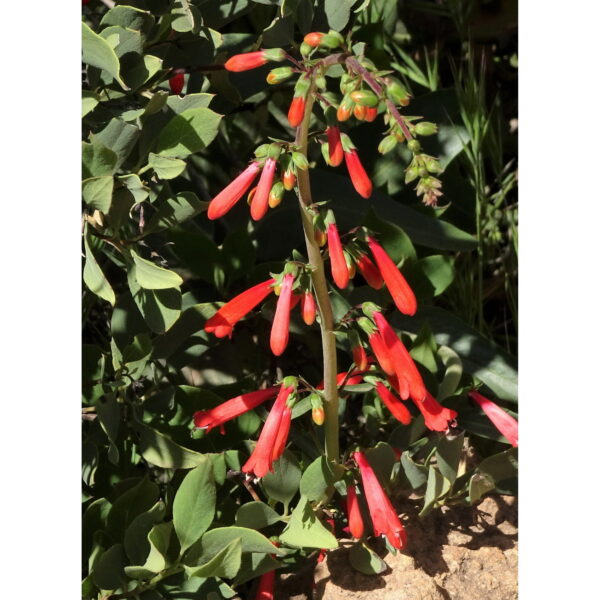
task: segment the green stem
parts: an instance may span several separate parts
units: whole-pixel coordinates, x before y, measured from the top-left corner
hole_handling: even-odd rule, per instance
[[[334,332],[334,318],[325,275],[324,265],[320,250],[315,240],[312,216],[308,209],[312,202],[309,171],[298,169],[297,178],[297,188],[308,259],[313,269],[311,276],[320,317],[324,376],[325,448],[327,457],[334,461],[339,462],[339,430],[338,415],[337,366],[336,344]],[[299,152],[307,156],[309,122],[311,117],[314,98],[314,82],[312,82],[307,97],[304,118],[296,133],[296,143]]]

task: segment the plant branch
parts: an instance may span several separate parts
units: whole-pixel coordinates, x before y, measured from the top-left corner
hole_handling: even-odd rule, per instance
[[[337,359],[333,312],[329,296],[323,261],[320,250],[315,240],[314,229],[311,213],[308,208],[312,203],[309,170],[299,170],[297,176],[297,188],[305,240],[309,262],[314,267],[311,276],[319,312],[323,355],[324,404],[325,420],[324,424],[325,432],[325,448],[327,457],[334,461],[339,462],[339,439],[337,375]],[[307,95],[304,119],[297,129],[295,142],[302,154],[307,155],[309,125],[314,99],[314,81],[311,81],[311,86]]]

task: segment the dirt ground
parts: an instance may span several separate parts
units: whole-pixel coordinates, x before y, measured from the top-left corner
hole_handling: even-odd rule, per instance
[[[406,501],[403,502],[403,520],[408,536],[408,548],[394,556],[388,553],[384,558],[390,569],[379,575],[366,576],[353,570],[347,559],[348,547],[342,547],[327,554],[326,560],[317,565],[316,572],[282,577],[275,597],[279,600],[431,600],[512,600],[517,598],[517,500],[511,496],[488,496],[476,507],[444,507],[419,520],[417,515],[420,501],[415,501],[406,512]]]

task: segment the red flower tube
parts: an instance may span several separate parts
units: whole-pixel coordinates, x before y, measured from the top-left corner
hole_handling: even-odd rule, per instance
[[[311,292],[307,292],[302,295],[301,300],[301,311],[302,317],[306,325],[311,325],[314,323],[316,316],[316,305],[314,297]]]
[[[408,382],[405,377],[401,377],[394,373],[389,375],[388,376],[388,381],[397,392],[402,400],[407,400],[410,396],[410,391],[409,387]]]
[[[395,373],[393,364],[388,349],[379,332],[369,335],[369,343],[377,361],[382,369],[386,374],[391,376]]]
[[[266,213],[269,207],[268,201],[273,182],[276,165],[276,160],[272,158],[267,158],[264,165],[257,187],[250,206],[250,211],[252,219],[256,221],[260,220]]]
[[[233,328],[236,323],[248,313],[252,310],[272,292],[275,279],[270,279],[248,289],[237,296],[221,307],[212,317],[208,319],[204,327],[205,331],[212,333],[219,338],[227,336],[231,337]]]
[[[291,425],[291,409],[286,405],[283,410],[279,429],[273,447],[273,460],[274,462],[281,457],[285,449]]]
[[[272,466],[274,461],[274,451],[283,418],[287,400],[294,389],[293,386],[284,387],[282,383],[277,398],[265,422],[254,450],[246,463],[242,466],[242,471],[246,473],[254,473],[256,477],[262,477],[272,470]]]
[[[278,387],[271,387],[266,389],[242,394],[231,399],[209,410],[199,411],[195,412],[193,416],[195,428],[206,429],[208,433],[214,428],[239,416],[250,410],[255,408],[267,400],[275,396],[278,390]]]
[[[393,261],[378,242],[374,238],[368,237],[368,243],[378,268],[397,307],[402,313],[410,316],[414,315],[417,309],[417,301],[413,291]]]
[[[348,285],[349,279],[349,273],[347,264],[343,253],[343,249],[337,228],[336,223],[330,223],[327,228],[327,236],[332,275],[336,284],[340,289],[344,289]]]
[[[352,347],[352,351],[353,361],[355,364],[357,369],[363,371],[367,368],[367,358],[365,350],[362,344],[359,343]]]
[[[356,263],[357,267],[369,286],[377,290],[378,290],[383,286],[384,282],[382,275],[378,268],[366,254],[361,254]]]
[[[339,387],[344,381],[344,386],[348,385],[357,385],[363,381],[362,373],[358,371],[353,371],[349,373],[347,372],[341,372],[336,375],[336,382]],[[316,389],[320,390],[324,389],[324,383],[322,380],[316,387]]]
[[[254,600],[274,600],[274,593],[275,573],[275,569],[262,574],[260,577],[256,596],[255,596]]]
[[[366,110],[365,120],[368,122],[372,122],[376,119],[378,112],[378,111],[377,107],[367,107]]]
[[[403,377],[407,380],[410,391],[410,396],[414,402],[423,401],[427,392],[421,376],[412,358],[395,332],[385,318],[380,312],[374,311],[373,317],[382,337],[384,343],[388,350],[389,356],[394,367],[394,370],[399,378]]]
[[[238,54],[231,57],[225,62],[224,67],[227,70],[231,72],[240,72],[253,69],[261,66],[267,63],[270,59],[264,49],[253,52]]]
[[[354,485],[348,485],[347,490],[346,507],[348,522],[348,528],[352,536],[357,539],[361,539],[364,533],[364,523],[361,514],[355,487]]]
[[[305,98],[302,96],[295,96],[290,105],[288,113],[288,119],[290,126],[295,128],[299,126],[302,122],[304,116],[305,108]]]
[[[375,535],[385,535],[389,543],[397,549],[401,549],[405,546],[407,538],[406,533],[387,495],[383,489],[375,473],[362,452],[355,452],[353,456],[359,467],[364,491],[372,521]]]
[[[248,189],[261,169],[259,163],[253,162],[235,179],[218,194],[211,201],[208,208],[207,215],[210,220],[214,220],[223,216],[237,203]]]
[[[326,130],[328,142],[329,156],[329,162],[331,166],[339,166],[342,162],[344,158],[344,154],[340,134],[340,129],[336,126],[329,126]]]
[[[417,401],[413,398],[414,402],[424,417],[426,427],[433,431],[444,432],[448,430],[449,423],[454,420],[458,416],[457,412],[448,408],[444,407],[427,391],[425,398],[421,401]]]
[[[347,168],[353,185],[356,191],[364,198],[369,198],[372,192],[372,184],[361,163],[356,150],[354,148],[344,153]]]
[[[283,353],[287,345],[289,337],[289,329],[292,287],[294,282],[294,278],[292,274],[286,274],[283,279],[271,330],[270,345],[272,351],[274,355],[279,356]]]
[[[518,422],[504,410],[493,402],[475,390],[469,392],[469,397],[477,403],[482,409],[493,424],[498,430],[508,441],[514,447],[518,447]]]
[[[176,72],[169,80],[169,86],[173,94],[178,95],[180,94],[183,88],[185,79],[184,78],[184,72]]]
[[[393,394],[380,380],[376,385],[376,390],[377,394],[395,418],[405,425],[410,424],[412,418],[410,412],[402,402],[396,398]]]

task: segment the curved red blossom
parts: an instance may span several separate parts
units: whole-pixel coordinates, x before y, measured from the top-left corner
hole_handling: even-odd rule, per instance
[[[381,245],[373,238],[369,236],[368,243],[371,251],[381,274],[391,296],[400,312],[410,316],[414,315],[417,309],[417,301],[414,293],[394,262],[385,251]]]
[[[279,356],[283,353],[287,345],[289,337],[289,329],[292,289],[294,279],[293,274],[288,274],[284,276],[279,297],[278,297],[276,309],[271,330],[270,345],[272,351],[274,355]]]
[[[473,390],[468,394],[482,409],[490,420],[498,430],[509,442],[514,447],[518,447],[518,421],[515,419],[499,406],[478,392]]]
[[[329,164],[334,167],[340,165],[344,159],[344,155],[339,128],[336,126],[329,126],[326,130],[328,142],[329,160]]]
[[[397,549],[401,549],[405,546],[407,539],[406,533],[387,495],[383,489],[376,475],[363,452],[355,452],[353,456],[359,467],[364,490],[372,522],[375,535],[385,535],[389,543]]]
[[[386,374],[392,376],[395,372],[393,363],[388,349],[379,332],[375,332],[369,336],[368,340],[374,355],[381,368]]]
[[[444,432],[448,430],[450,422],[454,421],[458,415],[456,411],[442,406],[428,391],[425,397],[422,401],[416,401],[412,399],[424,417],[425,426],[432,431]]]
[[[277,461],[282,455],[285,449],[291,425],[291,409],[286,405],[283,410],[279,428],[273,447],[273,462]]]
[[[383,315],[379,311],[374,311],[373,317],[382,337],[384,343],[388,350],[389,356],[394,367],[395,372],[399,378],[403,377],[407,380],[409,387],[411,399],[416,402],[424,400],[427,392],[421,376],[412,358],[395,332]]]
[[[363,346],[360,343],[352,347],[352,351],[353,361],[355,364],[357,369],[364,371],[367,367],[367,358],[365,350]]]
[[[353,185],[356,191],[364,198],[369,198],[372,192],[372,184],[370,179],[366,173],[358,156],[356,149],[352,149],[349,151],[344,153],[345,155],[346,165]]]
[[[276,160],[272,158],[267,158],[264,165],[254,196],[250,205],[250,213],[253,220],[258,221],[265,215],[269,207],[268,202],[269,194],[271,190],[273,182],[276,165]]]
[[[246,473],[253,473],[258,477],[262,477],[272,470],[272,466],[274,461],[274,451],[282,421],[284,416],[287,400],[294,389],[293,386],[284,387],[282,383],[277,398],[265,422],[254,450],[249,458],[242,468],[242,471]]]
[[[214,428],[239,416],[250,410],[255,408],[267,400],[275,396],[278,390],[278,386],[242,394],[231,399],[209,410],[195,412],[193,416],[195,428],[206,429],[208,433]]]
[[[310,326],[314,323],[316,316],[316,305],[314,297],[311,292],[307,292],[302,295],[301,300],[301,312],[303,320],[305,324]]]
[[[234,55],[225,62],[224,67],[227,70],[231,72],[240,72],[253,69],[261,66],[267,63],[268,59],[263,50],[252,52]]]
[[[220,308],[212,317],[208,319],[204,327],[205,331],[212,333],[219,338],[231,336],[234,325],[242,318],[252,310],[272,292],[275,279],[269,279],[250,288],[235,297]]]
[[[178,95],[180,94],[183,88],[185,79],[183,71],[175,74],[169,79],[169,86],[173,94]]]
[[[302,122],[304,116],[305,110],[305,98],[302,96],[295,96],[290,105],[288,113],[288,119],[290,126],[295,128],[299,126]]]
[[[273,570],[262,574],[260,578],[256,596],[255,595],[254,600],[274,600],[275,570]]]
[[[394,373],[388,375],[388,380],[392,386],[398,393],[402,400],[407,400],[410,396],[410,391],[409,387],[408,382],[405,377],[401,377]]]
[[[384,282],[382,275],[378,268],[366,254],[361,254],[359,258],[356,261],[357,267],[369,286],[377,290],[378,290],[383,286]]]
[[[346,387],[347,386],[360,384],[363,380],[363,372],[352,370],[350,373],[346,372],[341,372],[336,375],[336,381],[338,388],[343,382]],[[324,383],[322,380],[316,387],[316,389],[320,390],[324,389]]]
[[[376,390],[377,394],[395,418],[405,425],[410,424],[412,417],[410,412],[404,404],[397,398],[393,394],[380,380],[376,385]]]
[[[361,514],[355,487],[354,485],[347,485],[346,509],[348,521],[348,528],[352,536],[357,539],[361,539],[364,533],[364,523]]]
[[[236,178],[218,194],[211,201],[208,208],[207,215],[210,220],[214,220],[223,216],[238,202],[251,185],[261,168],[259,163],[253,162]]]
[[[340,289],[344,289],[348,285],[349,279],[349,273],[337,227],[335,223],[330,223],[327,228],[327,237],[332,276],[336,284]]]

